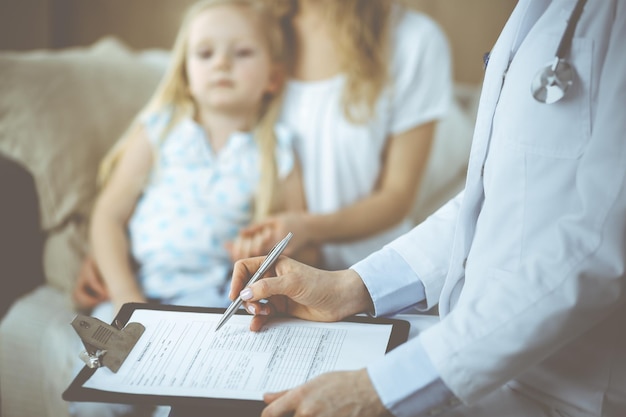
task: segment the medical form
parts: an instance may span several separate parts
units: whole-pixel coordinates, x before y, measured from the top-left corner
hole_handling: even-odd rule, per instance
[[[107,368],[99,368],[83,383],[83,387],[106,392],[144,395],[218,398],[248,400],[261,400],[264,393],[278,391],[295,387],[322,373],[335,370],[353,370],[362,368],[372,361],[383,356],[387,350],[392,331],[392,324],[377,324],[345,321],[333,323],[312,322],[291,318],[279,318],[268,323],[261,332],[250,332],[249,327],[251,316],[237,314],[218,332],[213,331],[222,314],[190,311],[177,311],[154,309],[135,309],[127,322],[137,322],[145,325],[145,330],[116,374]]]

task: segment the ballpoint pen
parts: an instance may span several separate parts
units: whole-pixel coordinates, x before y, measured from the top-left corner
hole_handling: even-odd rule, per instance
[[[276,244],[268,254],[256,272],[249,281],[246,286],[250,286],[265,274],[265,273],[275,262],[286,247],[293,234],[290,231],[281,241]],[[214,331],[218,331],[232,316],[239,308],[242,305],[243,301],[239,295],[236,300],[234,300],[226,310],[217,325]]]

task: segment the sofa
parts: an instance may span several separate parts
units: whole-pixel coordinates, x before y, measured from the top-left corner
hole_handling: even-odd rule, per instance
[[[163,50],[132,50],[118,39],[107,37],[90,46],[63,49],[20,52],[0,52],[0,395],[1,416],[6,417],[61,417],[69,415],[68,404],[61,399],[61,394],[71,381],[78,361],[80,342],[70,324],[77,312],[71,300],[71,293],[81,261],[88,249],[86,231],[96,191],[96,173],[99,161],[120,135],[157,86],[166,66],[168,54]],[[421,221],[437,207],[462,188],[472,132],[478,92],[478,87],[457,85],[454,105],[449,116],[439,126],[430,161],[412,215],[415,222]]]

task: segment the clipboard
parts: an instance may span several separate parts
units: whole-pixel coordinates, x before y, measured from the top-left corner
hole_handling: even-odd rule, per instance
[[[258,415],[265,406],[263,400],[249,399],[237,399],[212,396],[195,396],[124,392],[95,389],[88,386],[88,382],[96,372],[109,372],[109,370],[100,371],[101,368],[85,366],[62,394],[62,398],[67,401],[78,402],[92,402],[115,403],[145,405],[166,405],[174,407],[187,409],[200,408],[204,410],[219,410],[230,415]],[[115,327],[121,329],[126,327],[134,314],[170,314],[159,312],[190,313],[220,317],[226,309],[220,308],[214,308],[162,305],[138,303],[129,303],[124,305],[113,321]],[[375,318],[360,315],[350,317],[336,323],[319,323],[320,326],[333,326],[338,323],[350,326],[363,324],[365,328],[374,329],[369,326],[382,326],[386,329],[391,328],[384,352],[388,352],[407,340],[410,326],[409,322],[404,320],[388,318]],[[250,317],[245,310],[239,310],[233,319],[240,315],[240,321]]]

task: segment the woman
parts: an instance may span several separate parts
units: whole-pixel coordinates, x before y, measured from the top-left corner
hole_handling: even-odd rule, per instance
[[[243,231],[231,252],[234,260],[263,253],[290,230],[294,235],[286,254],[311,244],[322,246],[324,267],[331,269],[345,268],[409,230],[411,226],[407,216],[412,206],[428,157],[437,119],[445,114],[451,98],[450,58],[446,39],[433,21],[395,1],[363,0],[265,0],[279,15],[290,40],[290,80],[287,85],[281,121],[297,133],[295,147],[302,164],[308,212],[285,212],[270,217]]]

